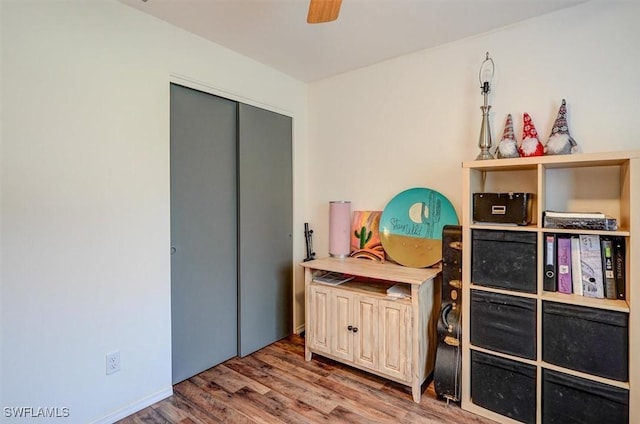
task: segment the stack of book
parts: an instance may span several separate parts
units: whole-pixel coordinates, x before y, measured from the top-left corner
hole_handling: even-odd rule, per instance
[[[574,235],[550,233],[544,233],[544,290],[592,297],[625,300],[625,237],[585,234]]]
[[[617,220],[600,212],[568,212],[544,211],[543,216],[543,226],[546,228],[569,229],[578,229],[617,231],[617,224]]]

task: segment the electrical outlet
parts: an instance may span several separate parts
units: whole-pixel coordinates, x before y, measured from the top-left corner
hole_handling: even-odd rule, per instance
[[[120,371],[120,353],[119,351],[115,351],[106,355],[106,373],[107,375]]]

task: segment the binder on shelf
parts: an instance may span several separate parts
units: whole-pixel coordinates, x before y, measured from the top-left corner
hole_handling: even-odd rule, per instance
[[[546,291],[557,291],[556,262],[556,234],[545,233],[544,259],[545,267],[544,272],[543,289]]]
[[[616,299],[617,297],[614,273],[613,256],[613,243],[610,239],[602,238],[601,243],[602,269],[603,275],[605,298],[609,299]]]
[[[557,288],[559,293],[572,294],[572,272],[571,268],[572,263],[571,250],[571,238],[567,237],[557,236]]]
[[[625,300],[626,296],[625,273],[626,273],[625,262],[626,255],[625,244],[625,239],[622,237],[612,237],[613,245],[614,276],[616,288],[616,298],[620,300]]]
[[[600,237],[596,235],[579,234],[580,246],[580,259],[582,278],[583,295],[589,297],[600,298],[604,298],[604,291],[601,254]]]
[[[571,254],[572,276],[572,283],[573,293],[579,295],[583,295],[582,276],[580,254],[580,241],[578,237],[571,237]]]

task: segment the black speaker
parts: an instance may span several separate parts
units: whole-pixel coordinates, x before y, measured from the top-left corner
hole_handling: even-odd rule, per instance
[[[442,300],[440,314],[437,325],[438,343],[436,353],[436,359],[434,371],[434,386],[436,395],[449,401],[459,402],[461,393],[461,302],[462,256],[462,230],[461,226],[448,225],[443,228],[442,241],[442,255],[443,259],[442,268]]]

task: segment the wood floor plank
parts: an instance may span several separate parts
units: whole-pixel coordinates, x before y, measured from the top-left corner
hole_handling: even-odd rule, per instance
[[[378,400],[365,391],[355,391],[343,384],[327,378],[323,378],[317,383],[345,399],[338,406],[346,411],[353,412],[357,411],[356,415],[378,423],[385,423],[394,424],[406,415],[406,411],[403,409],[390,408],[389,405]],[[337,412],[332,411],[332,416]]]
[[[288,373],[261,361],[254,356],[251,360],[254,367],[259,367],[263,370],[271,375],[275,379],[292,382],[300,388],[311,392],[315,397],[315,399],[326,399],[334,401],[337,406],[341,406],[350,411],[357,409],[364,417],[379,423],[391,422],[392,416],[385,412],[381,411],[366,403],[361,403],[357,398],[360,394],[351,391],[346,395],[343,390],[337,390],[339,386],[329,387],[324,387],[323,385],[312,382],[306,382],[298,380],[295,377]]]
[[[332,375],[326,378],[322,379],[317,383],[327,388],[350,398],[355,402],[367,405],[389,415],[402,418],[406,413],[407,409],[411,407],[411,399],[408,398],[404,401],[388,397],[381,394],[380,390],[368,386],[355,379],[346,378],[338,375]]]
[[[291,373],[292,376],[298,379],[312,383],[318,381],[322,376],[318,375],[318,373],[301,366],[293,366],[292,362],[285,361],[278,357],[266,352],[255,352],[254,357],[268,364],[285,372]]]
[[[317,355],[310,361],[304,360],[304,338],[292,335],[244,358],[233,358],[174,386],[174,395],[120,421],[119,424],[205,424],[214,423],[247,424],[265,423],[270,424],[332,424],[336,423],[365,424],[456,424],[460,423],[487,424],[494,422],[461,410],[458,404],[437,400],[432,384],[427,384],[420,403],[413,402],[411,388]]]
[[[237,359],[230,359],[226,365],[244,375],[250,375],[259,379],[266,385],[277,392],[289,397],[300,400],[312,406],[325,414],[329,414],[338,404],[329,393],[319,393],[312,385],[307,383],[303,384],[295,380],[291,380],[288,376],[285,378],[281,378],[265,371],[270,367],[268,365],[251,357],[246,357],[241,360]]]
[[[377,423],[381,421],[373,421],[369,418],[364,417],[361,415],[351,410],[339,406],[330,414],[329,418],[330,422],[336,422],[354,424],[370,424],[373,422]],[[398,423],[398,420],[389,420],[388,422]]]
[[[211,416],[211,414],[207,412],[193,404],[191,400],[184,397],[179,394],[181,393],[176,393],[169,398],[175,401],[173,404],[176,408],[180,408],[184,412],[188,412],[189,418],[199,424],[204,423],[217,423],[223,421]]]
[[[293,400],[274,391],[271,391],[263,396],[258,395],[254,392],[247,390],[243,395],[248,401],[262,408],[272,416],[275,417],[280,421],[289,424],[296,424],[310,422],[319,422],[323,420],[326,415],[301,401],[297,400]]]
[[[293,365],[305,368],[321,375],[326,375],[333,370],[333,366],[322,361],[305,361],[304,350],[300,352],[293,352],[289,349],[283,348],[279,343],[268,346],[265,348],[282,358],[284,358]]]
[[[387,380],[369,373],[350,367],[338,363],[330,359],[321,357],[316,355],[312,361],[305,361],[303,351],[299,354],[291,354],[291,352],[285,349],[281,349],[279,343],[265,347],[264,352],[273,355],[277,357],[286,363],[296,368],[302,368],[325,377],[330,376],[341,375],[350,378],[356,378],[363,383],[375,389],[381,389]]]
[[[293,353],[298,354],[304,356],[305,351],[304,338],[305,337],[295,334],[288,337],[282,339],[275,343],[279,348],[285,349]]]
[[[183,397],[189,399],[191,403],[201,411],[207,414],[211,417],[211,422],[216,422],[242,424],[254,424],[254,421],[250,419],[243,414],[230,407],[226,402],[221,401],[213,396],[208,392],[202,389],[192,382],[192,378],[174,386],[174,391]]]
[[[262,384],[260,382],[246,377],[229,368],[223,364],[209,369],[200,374],[198,376],[210,381],[214,381],[219,385],[225,388],[228,392],[232,393],[245,387],[247,387],[258,393],[263,394],[267,393],[270,389]]]
[[[153,405],[152,406],[158,413],[168,421],[172,423],[185,424],[204,424],[214,422],[209,415],[204,413],[195,407],[188,401],[178,394],[177,393],[172,396],[164,400]]]
[[[208,381],[199,374],[189,380],[216,399],[226,404],[229,409],[232,409],[258,423],[267,424],[271,423],[278,424],[284,424],[284,422],[277,417],[270,414],[258,404],[251,402],[247,395],[252,392],[258,394],[251,389],[246,387],[231,393],[228,392],[221,386],[212,381]]]
[[[150,423],[157,424],[169,424],[172,422],[166,419],[153,408],[146,408],[140,413],[128,418],[132,418],[128,422],[132,424],[146,424]]]
[[[355,381],[373,390],[381,390],[390,381],[383,378],[356,368],[345,365],[327,358],[319,357],[314,357],[313,362],[322,362],[331,367],[329,375],[332,378],[347,379]]]

